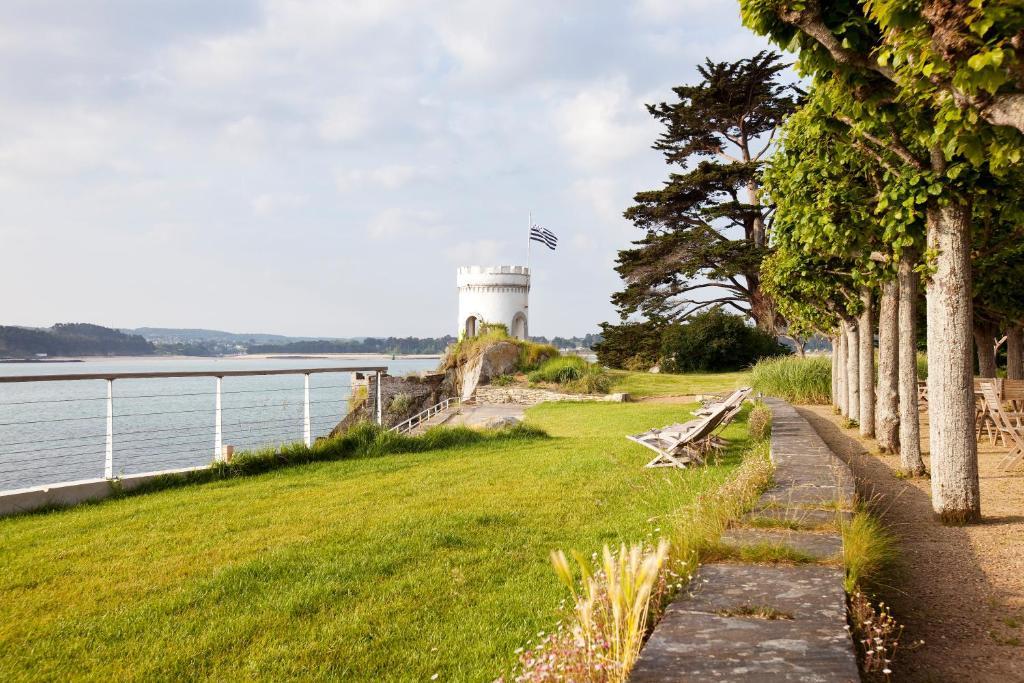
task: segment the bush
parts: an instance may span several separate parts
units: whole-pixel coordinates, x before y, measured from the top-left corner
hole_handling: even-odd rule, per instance
[[[413,408],[413,399],[408,393],[399,393],[393,397],[389,405],[389,409],[392,414],[399,416],[404,416]]]
[[[530,373],[528,377],[530,382],[548,382],[562,384],[581,379],[586,371],[588,364],[583,358],[576,356],[563,356],[548,360],[542,364],[540,368]]]
[[[573,393],[608,393],[611,386],[611,379],[605,370],[599,366],[591,364],[577,356],[561,356],[547,361],[538,369],[528,375],[529,381],[533,383],[544,382],[558,384],[566,391]]]
[[[502,374],[492,378],[490,384],[497,386],[510,386],[515,382],[515,378],[513,376],[506,374]]]
[[[518,340],[516,342],[519,346],[519,370],[522,372],[529,372],[538,368],[550,359],[558,357],[560,353],[557,348],[550,344],[542,344],[528,341]]]
[[[631,370],[638,369],[646,370],[658,363],[661,349],[663,326],[650,322],[612,324],[606,322],[600,324],[602,340],[593,346],[599,363],[605,367]]]
[[[662,355],[667,361],[665,369],[675,372],[738,370],[750,366],[762,358],[789,355],[789,349],[778,342],[775,337],[747,324],[742,316],[728,314],[717,307],[691,318],[687,323],[666,328],[662,343]]]
[[[794,403],[815,404],[828,404],[831,399],[831,359],[825,356],[807,357],[802,358],[790,356],[782,358],[770,358],[761,360],[754,366],[751,377],[751,383],[754,388],[766,394],[778,397]]]
[[[748,421],[749,436],[754,440],[763,440],[768,438],[771,432],[772,418],[771,410],[763,404],[758,403],[749,414]]]

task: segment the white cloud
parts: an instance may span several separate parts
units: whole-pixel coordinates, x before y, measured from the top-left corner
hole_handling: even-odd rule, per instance
[[[354,140],[365,134],[370,129],[372,120],[370,101],[367,96],[355,95],[335,97],[326,104],[317,126],[317,130],[322,138],[330,142],[342,142]]]
[[[335,175],[336,185],[339,191],[346,192],[367,188],[380,188],[388,190],[395,190],[417,182],[425,182],[439,177],[440,173],[439,169],[431,166],[425,167],[403,164],[396,164],[367,169],[349,169],[340,171]]]
[[[501,240],[487,239],[461,241],[446,247],[446,254],[449,261],[461,265],[499,265],[509,263],[516,259],[510,259],[510,250],[507,242]]]
[[[279,211],[301,207],[307,205],[309,201],[308,195],[289,193],[266,193],[258,196],[253,199],[252,205],[253,213],[258,216],[269,216]]]
[[[643,100],[633,95],[625,77],[617,76],[580,89],[557,109],[555,119],[561,142],[571,154],[575,164],[584,167],[606,166],[646,151],[657,131],[643,105]]]
[[[422,237],[433,238],[438,237],[448,232],[449,228],[442,223],[437,213],[431,211],[392,207],[379,212],[371,218],[367,225],[368,234],[375,240],[395,240],[399,238],[407,240]]]

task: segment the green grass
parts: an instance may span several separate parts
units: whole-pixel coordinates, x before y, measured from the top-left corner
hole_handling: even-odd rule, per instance
[[[716,393],[728,393],[740,386],[748,385],[750,381],[750,372],[698,373],[679,374],[635,372],[613,370],[608,372],[612,378],[612,392],[626,392],[634,397],[675,396]]]
[[[826,356],[811,356],[803,358],[795,356],[778,357],[761,359],[752,369],[751,382],[753,387],[767,395],[778,397],[794,403],[809,404],[828,404],[831,399],[831,359]]]
[[[547,559],[553,547],[593,552],[604,544],[645,539],[700,493],[726,480],[745,444],[742,418],[725,432],[735,443],[720,466],[687,471],[642,469],[650,454],[622,436],[685,418],[683,405],[549,404],[531,408],[527,420],[552,438],[437,440],[438,450],[315,462],[118,499],[66,510],[0,520],[0,680],[214,680],[310,678],[398,679],[491,680],[514,664],[515,650],[555,625],[564,593]]]
[[[883,586],[889,580],[898,560],[898,554],[895,537],[882,524],[877,517],[864,510],[855,513],[850,521],[839,525],[843,540],[843,555],[846,577],[843,585],[849,594],[858,588],[871,590]]]

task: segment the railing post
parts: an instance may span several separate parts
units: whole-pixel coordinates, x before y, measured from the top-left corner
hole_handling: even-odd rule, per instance
[[[106,405],[107,409],[106,424],[106,444],[105,453],[104,476],[108,480],[113,478],[113,406],[112,379],[107,379],[107,398]]]
[[[376,372],[376,420],[378,425],[383,425],[382,398],[382,389],[381,385],[382,373],[379,371]]]
[[[222,415],[222,377],[218,376],[216,379],[215,404],[215,432],[214,455],[214,461],[219,462],[224,459],[223,450]]]
[[[310,376],[307,372],[304,376],[304,442],[307,447],[311,447],[311,433],[310,410]]]

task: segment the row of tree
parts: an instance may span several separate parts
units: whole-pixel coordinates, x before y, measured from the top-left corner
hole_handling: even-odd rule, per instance
[[[662,189],[638,193],[627,215],[645,235],[619,255],[618,268],[626,287],[613,297],[624,320],[641,316],[654,326],[677,323],[710,306],[725,305],[749,315],[762,330],[790,335],[799,344],[814,331],[834,338],[836,402],[887,450],[900,450],[907,473],[922,473],[918,435],[916,358],[919,287],[924,280],[933,505],[944,521],[965,522],[980,518],[972,372],[974,347],[981,376],[995,375],[995,339],[1005,335],[1010,376],[1021,375],[1024,308],[1024,215],[1021,194],[1024,183],[1024,4],[1007,0],[739,0],[745,24],[798,56],[798,69],[810,85],[805,90],[781,82],[781,58],[767,53],[734,63],[704,63],[699,84],[676,88],[677,101],[648,107],[666,128],[656,145],[673,169]],[[879,341],[879,381],[876,387],[873,346],[876,324]]]
[[[886,449],[900,449],[903,468],[912,474],[924,472],[919,452],[914,322],[917,280],[923,276],[926,291],[929,427],[933,508],[945,521],[959,523],[980,519],[972,359],[976,339],[981,375],[995,376],[994,338],[1001,329],[1008,333],[1012,372],[1020,374],[1020,323],[1024,316],[1021,276],[1024,272],[1021,153],[1024,143],[1024,6],[1001,1],[897,0],[863,2],[812,0],[741,0],[746,25],[797,53],[799,69],[813,81],[804,103],[786,122],[780,145],[765,173],[765,188],[775,207],[771,254],[761,266],[765,285],[791,329],[827,330],[835,337],[835,395],[840,408]],[[878,306],[879,370],[876,386],[873,345],[876,301]]]

